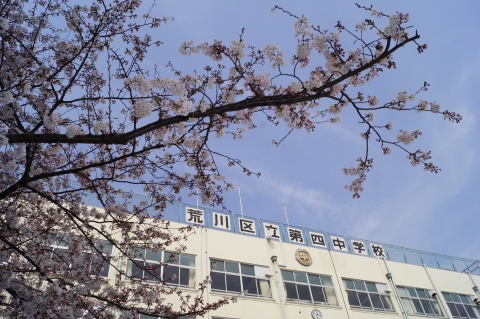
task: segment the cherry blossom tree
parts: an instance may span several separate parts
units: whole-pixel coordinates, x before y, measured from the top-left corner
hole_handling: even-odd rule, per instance
[[[83,7],[64,0],[4,0],[0,8],[0,280],[1,298],[0,316],[24,318],[114,318],[137,318],[141,314],[175,318],[182,314],[201,315],[232,301],[226,298],[207,304],[202,297],[208,286],[208,278],[200,282],[198,296],[186,296],[169,285],[170,278],[161,278],[156,267],[145,269],[157,282],[131,285],[131,276],[119,265],[135,258],[130,246],[139,245],[157,252],[175,243],[179,253],[185,250],[184,242],[193,228],[185,227],[173,231],[161,215],[167,203],[180,200],[179,194],[183,189],[193,194],[199,191],[203,204],[222,205],[222,193],[234,187],[219,170],[220,161],[239,167],[248,175],[256,174],[223,150],[212,149],[210,139],[228,136],[239,140],[246,130],[253,130],[257,119],[263,116],[273,125],[286,125],[291,129],[284,139],[272,142],[277,146],[297,128],[310,132],[317,126],[339,123],[342,109],[353,108],[364,128],[359,138],[364,139],[365,151],[355,166],[343,170],[354,179],[347,187],[356,198],[360,196],[366,176],[374,163],[368,151],[374,145],[388,155],[393,147],[405,152],[412,165],[422,164],[427,171],[438,172],[428,151],[410,150],[406,147],[421,135],[420,131],[400,130],[396,140],[388,140],[381,134],[392,127],[392,123],[376,123],[374,114],[382,110],[428,112],[454,122],[462,120],[458,114],[441,110],[437,103],[425,101],[416,96],[429,88],[427,83],[420,84],[417,92],[400,92],[391,100],[381,102],[376,95],[358,92],[359,87],[379,77],[384,69],[395,68],[394,52],[410,48],[423,52],[428,46],[418,42],[421,36],[410,27],[408,14],[398,13],[387,15],[372,8],[359,6],[367,18],[351,28],[340,22],[330,30],[322,30],[308,21],[306,16],[297,16],[279,7],[271,9],[283,13],[294,22],[296,54],[288,58],[277,45],[269,43],[262,48],[250,47],[243,33],[231,42],[195,43],[186,40],[179,49],[181,55],[204,54],[205,64],[185,75],[168,62],[171,77],[162,77],[157,68],[147,69],[143,63],[144,57],[162,43],[148,33],[172,19],[154,17],[148,12],[140,16],[141,0],[96,1]],[[130,187],[140,187],[151,200],[132,205]],[[106,263],[117,271],[115,285],[104,285],[102,273]],[[87,207],[84,203],[87,196],[97,197],[102,208]],[[166,295],[177,295],[180,301],[178,310],[164,300]],[[52,241],[68,243],[68,249],[52,253]],[[112,256],[105,253],[105,249],[112,246],[120,253]],[[322,98],[329,106],[320,108]],[[121,241],[112,234],[122,234]]]

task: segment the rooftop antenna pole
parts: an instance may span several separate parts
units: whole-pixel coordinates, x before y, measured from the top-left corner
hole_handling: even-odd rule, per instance
[[[241,197],[240,185],[237,185],[238,189],[240,204],[241,213],[242,219],[244,215],[243,214],[242,198]]]
[[[287,216],[286,206],[287,205],[283,204],[284,211],[286,218],[287,224],[289,227],[288,214]]]
[[[197,186],[196,189],[196,204],[198,210],[199,204],[199,191]]]

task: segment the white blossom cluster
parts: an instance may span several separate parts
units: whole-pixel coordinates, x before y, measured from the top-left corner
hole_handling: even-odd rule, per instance
[[[254,85],[255,86],[259,87],[263,90],[269,90],[271,85],[270,78],[270,74],[265,72],[258,75],[254,75],[253,72],[248,72],[246,76],[245,75],[245,80],[246,84]]]
[[[215,61],[221,61],[223,58],[222,53],[220,49],[222,41],[218,40],[214,40],[214,45],[209,46],[208,43],[203,43],[199,46],[203,54],[208,57]]]
[[[296,49],[296,53],[297,59],[294,59],[290,62],[293,66],[297,60],[302,63],[302,67],[304,67],[308,64],[309,60],[309,57],[311,53],[312,47],[307,43],[299,43]]]
[[[61,144],[58,143],[53,146],[49,148],[45,149],[45,153],[48,155],[52,155],[53,156],[59,154],[62,150]]]
[[[430,103],[431,109],[433,112],[438,113],[440,110],[440,105],[435,102],[432,102]]]
[[[366,27],[365,23],[357,23],[355,26],[358,30],[365,31],[367,30],[367,25]]]
[[[370,106],[376,106],[378,104],[379,100],[377,96],[368,96],[368,102]]]
[[[83,134],[82,130],[76,125],[74,124],[70,124],[66,126],[66,137],[68,138],[72,138],[78,135]]]
[[[330,118],[330,122],[333,124],[340,123],[342,121],[341,117],[337,116]]]
[[[296,34],[304,36],[309,35],[311,34],[310,25],[305,15],[301,15],[303,16],[301,18],[296,20],[294,24],[294,29]]]
[[[327,44],[328,38],[326,35],[322,34],[316,34],[313,38],[312,45],[315,49],[316,48],[319,53],[321,53],[327,48],[328,48]]]
[[[282,66],[286,65],[283,53],[282,53],[277,45],[273,44],[268,44],[262,49],[262,53],[266,55],[270,62],[272,69],[274,69],[280,66]]]
[[[403,22],[408,22],[409,18],[408,14],[400,16],[399,14],[392,14],[389,18],[389,23],[385,28],[383,32],[383,34],[387,37],[392,37],[395,39],[400,39],[404,37],[405,37],[405,31],[399,26]]]
[[[155,88],[162,89],[169,89],[172,94],[178,96],[183,96],[187,94],[187,90],[184,83],[181,82],[181,81],[169,78],[157,78],[153,80],[152,79],[152,84]],[[197,82],[199,78],[195,77],[194,81]],[[187,76],[188,79],[193,78],[193,76]]]
[[[109,126],[108,123],[102,121],[98,121],[94,124],[93,129],[93,131],[95,135],[99,135],[102,131],[106,131],[107,130]]]
[[[418,105],[419,110],[417,111],[421,112],[427,109],[429,103],[426,101],[421,99]]]
[[[193,103],[185,96],[183,96],[178,99],[171,105],[172,107],[172,111],[177,115],[181,115],[186,116],[192,109],[192,107]]]
[[[61,115],[57,113],[53,113],[49,115],[48,115],[43,118],[43,122],[46,129],[52,130],[56,128],[56,126],[58,126],[61,120]]]
[[[147,100],[141,99],[143,100],[137,100],[133,106],[132,116],[138,119],[144,118],[150,115],[153,109],[153,105],[149,102]]]
[[[288,90],[293,93],[297,93],[302,91],[304,88],[302,84],[300,82],[294,81],[289,85]]]
[[[246,44],[244,41],[234,40],[232,42],[231,50],[231,54],[238,59],[240,59],[244,57],[245,53]]]
[[[4,18],[0,18],[0,34],[4,34],[9,27],[9,22],[8,20]]]
[[[194,47],[193,41],[189,41],[187,42],[183,42],[180,47],[179,49],[179,53],[183,55],[187,55],[189,56],[193,54],[195,54],[199,52],[199,47],[198,49],[195,45]]]
[[[9,91],[3,91],[5,92],[0,92],[0,102],[6,105],[7,104],[12,103],[14,101],[12,93]]]
[[[4,163],[0,163],[0,169],[8,173],[13,173],[18,167],[18,165],[15,160],[11,160]]]
[[[343,109],[345,107],[349,104],[347,103],[339,103],[335,104],[331,104],[328,109],[328,113],[333,114],[339,114]]]
[[[410,133],[406,130],[400,130],[400,132],[397,136],[397,140],[405,144],[406,145],[410,144],[412,142],[421,134],[419,130],[413,131],[415,132]]]
[[[140,94],[145,95],[149,94],[152,92],[153,86],[151,82],[146,79],[143,75],[136,75],[133,79],[129,79],[125,80],[125,84],[128,85],[134,90],[138,91]]]
[[[305,88],[307,89],[307,93],[311,94],[315,94],[317,92],[313,91],[323,85],[323,83],[319,77],[313,74],[313,76],[312,74],[309,81],[308,79],[305,83]]]
[[[0,135],[0,147],[4,146],[8,144],[8,139],[5,135],[1,134]]]
[[[372,122],[374,117],[374,113],[372,112],[370,112],[364,117],[366,122]]]

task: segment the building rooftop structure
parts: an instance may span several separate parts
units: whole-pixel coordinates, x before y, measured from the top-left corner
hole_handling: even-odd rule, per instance
[[[162,217],[172,222],[172,229],[187,224],[199,226],[198,230],[188,239],[186,252],[180,254],[166,251],[155,253],[141,247],[131,247],[137,250],[140,256],[137,261],[129,261],[125,266],[125,275],[152,284],[156,282],[141,265],[161,261],[169,263],[170,255],[175,254],[176,263],[168,268],[162,267],[162,276],[175,279],[170,283],[185,292],[195,294],[199,284],[208,276],[211,280],[206,302],[229,296],[237,298],[236,303],[223,306],[204,317],[211,319],[236,319],[251,318],[282,319],[333,318],[356,319],[400,317],[404,319],[422,317],[480,319],[480,293],[476,282],[480,283],[479,260],[447,256],[300,227],[180,203],[175,203],[167,206]],[[111,270],[105,277],[114,278]],[[145,315],[140,319],[151,319]]]

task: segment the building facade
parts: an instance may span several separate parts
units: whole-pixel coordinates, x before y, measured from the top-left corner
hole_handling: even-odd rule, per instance
[[[149,265],[167,261],[171,266],[161,268],[163,278],[170,278],[170,284],[185,293],[196,294],[200,283],[209,277],[209,288],[205,298],[209,303],[227,296],[236,297],[236,301],[207,314],[204,318],[219,319],[244,319],[251,318],[282,319],[333,318],[338,319],[395,318],[480,318],[480,294],[477,287],[480,283],[479,262],[474,260],[444,256],[313,230],[180,204],[167,208],[164,218],[172,220],[172,229],[190,224],[198,226],[186,242],[187,250],[182,254],[166,251],[155,252],[141,247],[131,247],[138,257],[135,263],[130,261],[125,266],[128,275],[153,284],[155,280],[148,273]],[[113,281],[116,276],[112,268],[107,266],[103,271],[106,278]],[[175,300],[166,299],[175,305]],[[116,254],[113,249],[107,253]]]

